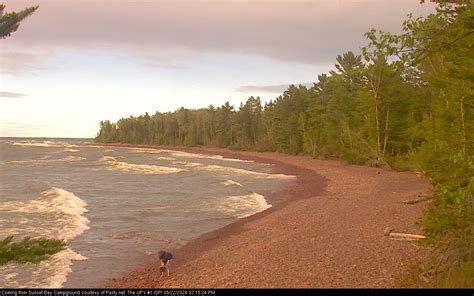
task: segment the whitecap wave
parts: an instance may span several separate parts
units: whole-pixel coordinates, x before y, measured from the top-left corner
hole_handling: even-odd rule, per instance
[[[77,149],[67,148],[62,151],[68,152],[72,152],[73,153],[81,151]]]
[[[104,162],[112,162],[117,161],[117,157],[111,156],[104,156],[106,155],[102,156],[101,157],[99,160],[99,161]]]
[[[182,169],[152,165],[137,164],[122,162],[115,162],[114,164],[114,168],[124,171],[131,172],[147,174],[166,174],[177,173],[185,170]]]
[[[226,158],[221,155],[202,154],[196,153],[190,153],[181,151],[163,150],[169,153],[174,156],[184,158],[194,158],[207,159],[211,159],[224,161],[237,162],[252,163],[255,161],[247,160],[236,159],[230,158]]]
[[[222,197],[214,198],[214,206],[216,210],[224,213],[229,215],[236,216],[239,218],[243,218],[257,213],[265,210],[271,207],[267,202],[263,196],[257,193],[253,192],[252,193],[244,195]]]
[[[190,158],[211,159],[224,161],[239,162],[250,163],[254,163],[254,161],[250,160],[245,160],[229,158],[226,158],[221,155],[202,154],[196,153],[192,153],[180,151],[172,150],[161,149],[145,148],[128,148],[129,150],[133,150],[137,152],[155,154],[160,154],[164,153],[171,154],[172,156],[184,158]]]
[[[3,282],[0,280],[0,288],[62,288],[62,285],[67,281],[67,277],[70,272],[72,272],[71,266],[73,261],[78,261],[87,260],[88,258],[75,252],[71,248],[68,248],[53,255],[49,259],[41,261],[37,264],[22,264],[8,263],[0,267],[0,279],[3,277]],[[24,276],[21,275],[28,275],[29,280]]]
[[[67,147],[69,148],[74,147],[78,147],[79,146],[75,145],[65,142],[55,141],[17,141],[10,144],[12,145],[24,147]]]
[[[64,250],[53,255],[49,260],[43,261],[39,263],[39,269],[43,272],[47,272],[53,275],[47,278],[44,283],[39,284],[32,281],[27,285],[32,287],[55,288],[61,288],[63,284],[67,281],[67,277],[70,272],[72,272],[71,266],[73,261],[80,261],[87,260],[88,258],[78,253],[74,252],[70,247]]]
[[[112,169],[119,170],[127,172],[135,173],[148,174],[170,174],[179,172],[184,171],[184,169],[169,167],[152,165],[140,164],[126,163],[128,162],[118,161],[116,157],[108,156],[102,156],[100,160],[101,161],[109,164],[108,169]]]
[[[15,226],[0,230],[3,235],[16,235],[36,237],[58,238],[70,241],[88,229],[89,220],[83,214],[87,212],[87,203],[72,193],[60,188],[54,187],[41,193],[41,197],[36,200],[27,200],[0,202],[0,212],[10,213],[8,222]],[[55,254],[48,259],[41,261],[38,265],[9,263],[0,267],[0,278],[4,280],[0,282],[0,286],[18,288],[61,288],[71,270],[72,262],[78,260],[86,260],[87,258],[75,252],[69,247],[64,250]],[[12,217],[11,213],[16,213]]]
[[[173,161],[172,164],[177,165],[182,165],[186,167],[190,167],[201,166],[204,164],[194,162],[180,161]]]
[[[43,217],[36,217],[41,219],[47,218],[44,223],[25,223],[25,216],[17,215],[19,225],[24,225],[24,227],[5,229],[1,231],[7,235],[15,235],[27,232],[37,236],[45,236],[53,238],[60,238],[69,241],[82,233],[88,229],[89,220],[82,215],[87,211],[86,207],[87,203],[72,193],[60,188],[54,187],[41,193],[41,198],[34,200],[25,200],[0,202],[0,211],[4,212],[30,214],[41,214]],[[31,217],[34,221],[35,217]],[[50,227],[56,225],[55,227]]]
[[[226,181],[222,181],[221,184],[225,186],[233,186],[244,187],[241,184],[232,180],[224,180]]]
[[[276,174],[265,173],[248,170],[240,168],[229,167],[225,166],[213,165],[209,165],[197,162],[175,161],[174,160],[173,164],[178,165],[182,165],[186,167],[193,167],[199,170],[204,170],[212,172],[217,172],[231,177],[237,175],[242,175],[251,176],[256,178],[273,179],[292,179],[296,177],[294,175]]]
[[[126,147],[123,147],[129,150],[132,150],[138,152],[146,153],[157,154],[167,151],[167,150],[158,149],[146,148],[127,147]]]
[[[50,156],[45,156],[40,159],[32,160],[17,160],[0,162],[3,164],[20,165],[39,165],[51,163],[62,162],[69,162],[73,161],[73,162],[77,161],[86,160],[87,159],[83,157],[73,156],[69,156],[59,159],[51,159]]]
[[[64,161],[77,161],[86,160],[86,158],[82,157],[72,156],[68,156],[63,159],[61,160]]]
[[[230,176],[243,175],[247,176],[251,176],[256,178],[273,179],[291,179],[296,177],[294,175],[276,174],[272,174],[252,171],[239,168],[228,167],[216,165],[209,165],[202,164],[194,166],[198,169],[214,172],[218,172]]]
[[[153,159],[158,160],[174,161],[175,159],[176,158],[166,157],[156,157]]]

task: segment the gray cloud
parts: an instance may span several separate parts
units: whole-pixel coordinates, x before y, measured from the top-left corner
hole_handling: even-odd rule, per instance
[[[241,92],[256,92],[277,93],[281,93],[287,89],[290,84],[280,84],[278,85],[271,85],[255,86],[251,85],[243,86],[236,88],[236,91]],[[309,87],[313,86],[313,83],[307,82],[309,83],[303,83],[304,86]],[[295,84],[296,86],[301,85],[299,84]]]
[[[150,65],[174,65],[173,60],[192,59],[202,53],[232,53],[258,55],[277,60],[308,64],[332,62],[337,54],[350,50],[356,51],[366,43],[363,33],[374,27],[390,31],[399,31],[402,21],[410,11],[417,15],[432,9],[427,6],[420,6],[416,0],[361,0],[265,1],[260,0],[250,1],[100,1],[57,1],[45,0],[40,3],[40,9],[22,24],[20,30],[7,39],[5,44],[9,49],[32,48],[52,49],[60,47],[83,49],[104,48],[108,50],[125,50],[151,61]],[[7,9],[19,9],[28,5],[35,5],[37,1],[14,0],[7,2]]]
[[[28,96],[25,94],[12,92],[8,92],[0,91],[0,97],[15,98],[19,98]]]

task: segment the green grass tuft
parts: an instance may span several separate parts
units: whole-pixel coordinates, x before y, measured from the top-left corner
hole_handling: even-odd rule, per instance
[[[65,241],[60,239],[55,239],[39,238],[31,239],[30,237],[26,237],[18,242],[13,242],[13,236],[8,236],[0,241],[0,266],[12,261],[20,263],[38,263],[43,260],[47,259],[52,255],[65,249],[67,245]]]

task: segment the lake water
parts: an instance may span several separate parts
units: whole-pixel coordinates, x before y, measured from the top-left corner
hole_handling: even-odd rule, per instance
[[[67,249],[38,264],[18,264],[13,262],[0,266],[0,287],[56,288],[61,287],[96,287],[108,279],[119,276],[162,248],[177,247],[203,234],[270,207],[263,195],[279,190],[294,181],[296,177],[272,173],[272,166],[243,160],[229,159],[216,155],[205,155],[166,150],[90,146],[80,140],[53,140],[5,139],[0,141],[0,239],[13,234],[17,240],[25,236],[36,237],[61,238],[68,242]]]

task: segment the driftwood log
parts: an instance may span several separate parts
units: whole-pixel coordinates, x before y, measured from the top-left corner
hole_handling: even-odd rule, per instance
[[[401,233],[396,233],[392,232],[388,234],[390,238],[396,240],[405,240],[414,241],[416,240],[425,239],[426,237],[422,235],[411,234]]]
[[[414,204],[425,201],[429,200],[433,197],[429,196],[418,196],[418,197],[413,199],[407,200],[402,201],[403,204]]]
[[[426,237],[422,235],[411,234],[403,233],[399,233],[393,232],[392,233],[393,229],[389,227],[386,227],[384,231],[384,235],[390,237],[390,239],[399,240],[407,240],[412,241],[416,240],[425,239]]]

